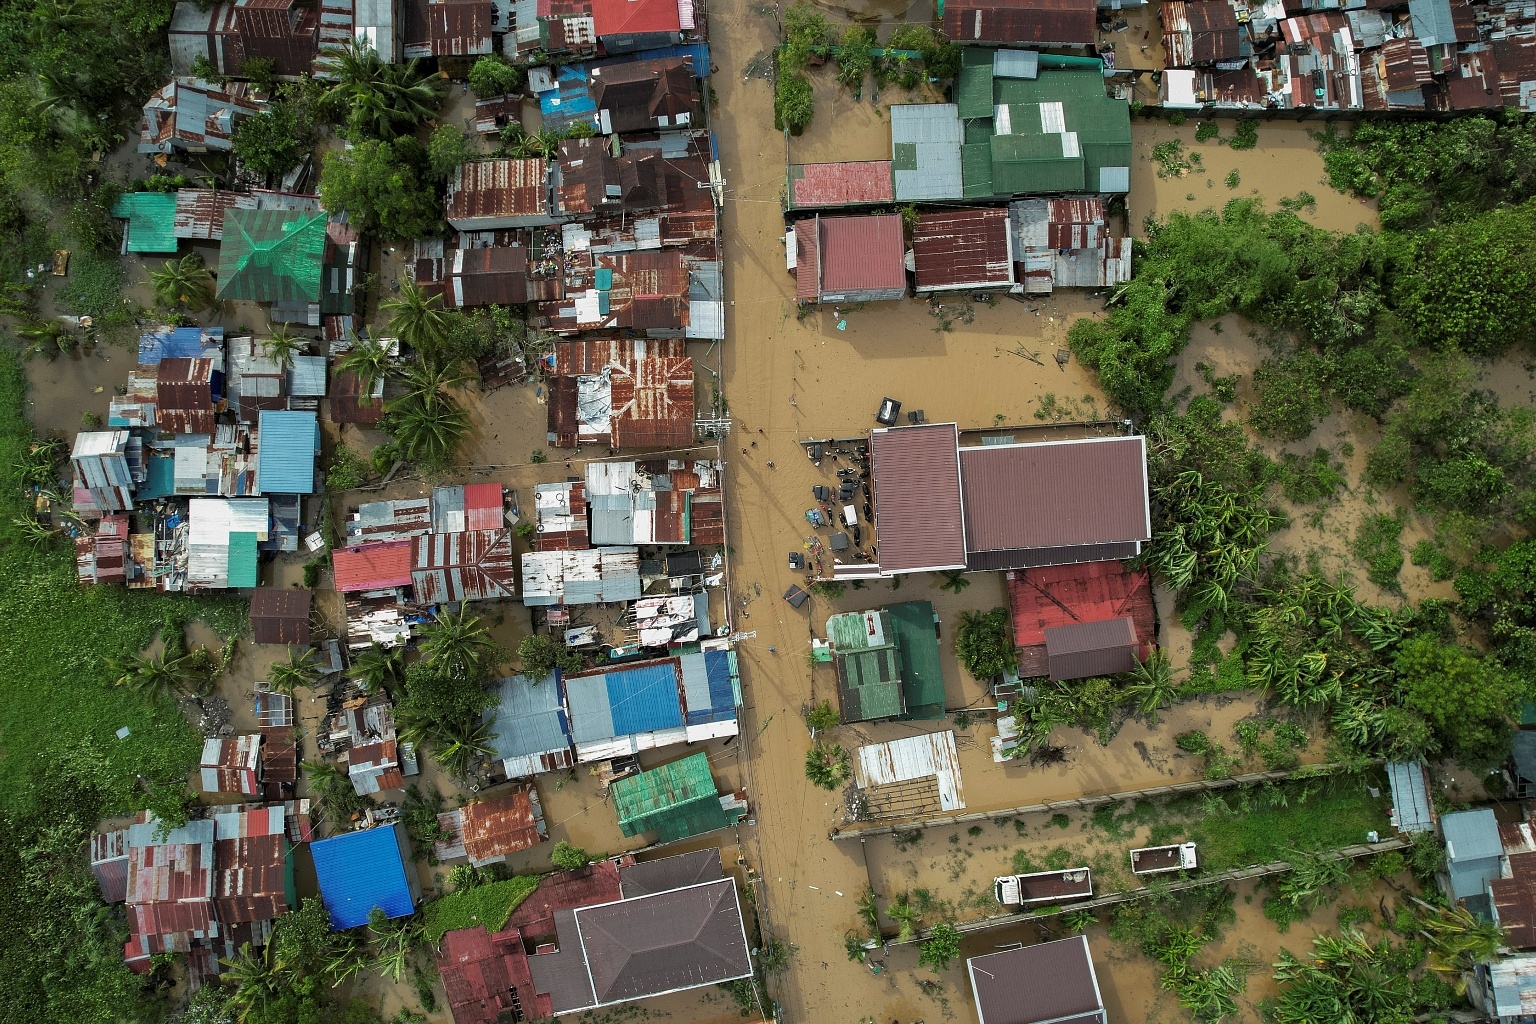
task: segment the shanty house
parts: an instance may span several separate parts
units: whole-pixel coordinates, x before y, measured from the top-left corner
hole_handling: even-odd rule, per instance
[[[1466,901],[1470,909],[1487,910],[1481,904],[1485,901],[1489,883],[1504,875],[1504,852],[1497,821],[1491,809],[1483,808],[1446,814],[1441,818],[1446,854],[1445,866],[1441,873],[1442,888],[1453,902]]]
[[[690,274],[682,252],[676,249],[598,253],[586,251],[569,260],[566,270],[566,298],[538,303],[539,314],[548,318],[548,329],[561,335],[596,329],[629,328],[659,337],[676,337],[685,334],[691,320]]]
[[[505,497],[502,485],[494,483],[434,486],[430,501],[431,532],[441,534],[471,531],[497,531],[505,528]]]
[[[223,926],[275,920],[288,912],[296,899],[286,831],[285,808],[280,804],[270,806],[232,809],[214,814],[216,881],[214,903],[218,919]]]
[[[598,545],[663,545],[714,542],[695,538],[692,526],[693,503],[698,492],[718,489],[718,468],[713,462],[701,461],[692,462],[649,460],[617,462],[588,462],[586,469],[585,496],[589,508],[591,544]]]
[[[1008,210],[999,208],[921,212],[912,238],[915,290],[918,294],[1009,287],[1015,284],[1015,259]]]
[[[491,0],[407,0],[404,7],[402,55],[407,60],[422,58],[469,57],[491,53],[493,46],[492,32],[502,26],[496,26],[496,9]]]
[[[315,492],[315,460],[320,450],[320,432],[316,413],[293,411],[264,411],[259,414],[257,485],[262,493],[307,495]]]
[[[208,940],[219,934],[212,903],[215,891],[214,870],[215,821],[208,819],[194,820],[157,838],[160,823],[150,812],[143,812],[128,830],[128,857],[127,908],[130,939],[124,954],[135,961],[131,966],[148,971],[147,957],[158,952],[189,952],[194,941]]]
[[[259,734],[247,734],[236,737],[209,738],[204,741],[200,771],[202,791],[206,793],[237,793],[254,796],[260,793],[261,771],[260,749],[262,738]]]
[[[1004,46],[1015,44],[1062,47],[1087,46],[1096,43],[1097,0],[948,0],[941,8],[944,35],[958,43],[978,43]]]
[[[71,456],[75,492],[83,490],[88,494],[90,507],[105,512],[124,512],[133,510],[136,481],[134,471],[137,463],[142,477],[143,444],[126,429],[95,431],[82,431],[77,434]]]
[[[458,166],[449,182],[445,200],[445,217],[459,231],[475,231],[506,228],[548,225],[559,221],[552,213],[552,195],[549,164],[544,159],[497,159],[472,161]]]
[[[892,170],[895,200],[902,203],[963,198],[965,194],[962,172],[962,148],[968,135],[955,104],[893,104],[890,108],[892,147]]]
[[[206,358],[166,358],[160,360],[156,372],[156,424],[163,433],[211,435],[215,432],[216,416],[225,401],[222,359]]]
[[[434,504],[431,498],[407,498],[361,503],[348,518],[345,527],[348,545],[406,540],[433,532]]]
[[[896,214],[837,217],[815,217],[793,223],[790,267],[795,271],[797,299],[803,302],[857,302],[899,300],[905,296],[907,286],[902,218]]]
[[[349,707],[329,719],[327,738],[332,749],[340,748],[337,765],[345,770],[357,794],[365,796],[405,787],[405,776],[417,772],[414,759],[408,755],[408,746],[398,741],[391,705],[384,702],[373,702],[360,707]]]
[[[699,113],[700,95],[691,57],[681,57],[594,66],[590,68],[591,90],[596,108],[598,132],[605,135],[687,128],[692,126]],[[628,3],[640,0],[623,0]]]
[[[397,824],[344,833],[313,842],[310,847],[322,899],[334,930],[344,930],[367,924],[373,909],[378,908],[390,919],[413,914],[420,899],[420,883],[403,825]]]
[[[1086,936],[1078,935],[1069,938],[1030,945],[967,959],[966,964],[980,1024],[1107,1024],[1102,997]]]
[[[510,530],[499,529],[419,536],[412,540],[411,578],[417,601],[430,604],[457,601],[511,599],[516,596],[518,562]]]
[[[138,254],[161,254],[176,253],[179,243],[175,230],[177,193],[143,192],[130,192],[122,195],[113,203],[112,216],[126,221],[123,234],[123,251]]]
[[[232,149],[234,131],[239,122],[262,111],[266,104],[257,97],[252,86],[237,82],[219,85],[194,78],[176,78],[152,95],[144,106],[144,123],[138,148],[139,153],[173,154],[178,151],[186,153],[227,152]]]
[[[231,209],[226,215],[224,236],[220,247],[217,297],[222,300],[241,299],[267,303],[318,303],[321,296],[321,280],[326,241],[327,216],[323,211],[303,209]]]
[[[929,602],[911,602],[883,609],[837,614],[828,619],[827,630],[836,670],[842,721],[846,723],[894,718],[911,719],[943,718],[944,685],[939,661],[934,609]]]
[[[606,604],[637,600],[642,594],[637,548],[612,546],[599,549],[567,550],[538,550],[521,554],[522,602],[529,607],[561,605]]]
[[[831,209],[854,206],[890,204],[895,201],[891,161],[856,161],[788,165],[788,208],[792,210],[815,209]]]
[[[1405,762],[1390,762],[1385,765],[1392,802],[1390,822],[1401,833],[1424,832],[1434,831],[1436,814],[1430,797],[1423,763],[1415,761]]]
[[[1050,294],[1054,287],[1101,287],[1125,282],[1131,278],[1132,246],[1128,237],[1113,237],[1108,230],[1106,204],[1102,199],[1026,199],[1011,203],[1009,215],[1016,275],[1026,294]]]
[[[1469,1001],[1487,1015],[1486,1019],[1499,1024],[1526,1024],[1536,1016],[1536,955],[1506,956],[1477,964],[1471,973],[1472,981],[1468,988]]]
[[[1011,570],[1006,574],[1014,642],[1019,657],[1018,674],[1024,678],[1050,675],[1051,669],[1046,637],[1047,629],[1129,617],[1140,645],[1134,656],[1141,662],[1152,654],[1151,640],[1156,629],[1151,582],[1146,570],[1128,570],[1122,561],[1110,560]]]
[[[269,538],[271,526],[270,503],[265,499],[194,498],[188,502],[188,528],[186,586],[193,590],[240,588],[255,588],[258,583],[258,545]]]
[[[1239,61],[1251,54],[1252,46],[1247,44],[1236,10],[1227,0],[1166,0],[1160,5],[1167,68],[1183,68]]]
[[[127,896],[129,863],[128,830],[121,829],[93,834],[91,840],[90,864],[92,872],[96,879],[104,901],[109,904],[123,903]]]
[[[446,834],[435,846],[438,860],[447,861],[467,857],[475,866],[482,866],[504,860],[510,854],[530,849],[549,839],[536,786],[530,783],[517,783],[486,798],[474,800],[457,809],[436,815]]]
[[[567,481],[562,483],[536,484],[534,488],[536,522],[533,543],[534,550],[540,552],[589,549],[590,543],[584,482],[578,481]]]
[[[654,831],[657,844],[669,843],[731,826],[743,813],[733,795],[720,796],[710,770],[708,754],[701,752],[614,782],[611,791],[620,830],[628,838]],[[732,810],[728,813],[725,803],[732,803]]]
[[[311,641],[311,629],[310,620],[312,592],[307,588],[258,588],[252,595],[250,614],[253,641],[262,644],[290,644],[308,648]]]
[[[552,672],[542,680],[531,680],[521,675],[504,678],[495,683],[500,700],[485,716],[489,729],[494,736],[488,743],[508,779],[529,777],[546,772],[572,768],[575,763],[563,685]]]
[[[578,762],[601,760],[674,744],[735,735],[739,732],[736,712],[742,700],[732,652],[714,650],[643,662],[633,663],[567,676],[564,680]]]
[[[99,519],[92,533],[87,525],[74,541],[76,555],[77,579],[85,584],[138,582],[142,576],[141,568],[133,561],[130,552],[129,517],[124,514],[106,514]],[[77,502],[76,511],[83,511],[82,506]]]
[[[256,425],[264,412],[286,410],[289,404],[287,380],[282,364],[268,353],[263,342],[252,336],[232,338],[229,344],[227,384],[229,408],[242,423]]]

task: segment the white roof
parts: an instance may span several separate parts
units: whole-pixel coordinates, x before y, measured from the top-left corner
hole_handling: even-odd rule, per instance
[[[934,777],[938,784],[941,810],[952,811],[964,808],[963,791],[954,731],[947,730],[859,747],[855,770],[855,783],[861,788]]]

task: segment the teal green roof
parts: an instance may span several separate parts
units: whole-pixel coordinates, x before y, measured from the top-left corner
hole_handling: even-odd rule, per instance
[[[134,253],[176,253],[179,243],[174,233],[176,197],[173,193],[138,192],[122,194],[113,205],[112,216],[127,221],[125,237],[127,251]]]
[[[879,610],[870,613],[850,612],[831,617],[826,623],[838,679],[842,722],[847,723],[900,717],[905,711],[901,682],[901,666],[896,631],[888,611]]]
[[[890,607],[886,609],[895,628],[901,660],[902,686],[909,719],[936,720],[944,717],[945,693],[933,605],[925,601],[916,601]]]
[[[700,752],[678,761],[614,782],[611,789],[621,834],[630,837],[646,832],[655,832],[659,843],[672,842],[728,826],[731,822],[720,802],[706,753]]]
[[[246,532],[234,532],[229,535],[228,578],[228,587],[232,589],[241,588],[255,588],[258,584],[258,541],[256,533]]]
[[[319,302],[328,216],[324,212],[285,210],[252,210],[230,209],[226,215],[219,261],[218,297],[222,299],[243,299],[261,302],[292,301]]]
[[[990,146],[992,188],[995,194],[1040,193],[1079,191],[1086,189],[1085,164],[1082,156],[1068,156],[1063,151],[1062,136],[1055,134],[993,136]]]

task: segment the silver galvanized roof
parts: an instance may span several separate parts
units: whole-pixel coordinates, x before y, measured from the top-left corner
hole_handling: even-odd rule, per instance
[[[962,198],[961,150],[964,140],[964,130],[955,104],[897,104],[890,107],[893,150],[893,174],[896,200],[901,201],[953,199]]]

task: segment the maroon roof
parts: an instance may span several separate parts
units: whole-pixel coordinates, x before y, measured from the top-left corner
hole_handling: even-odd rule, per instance
[[[1155,632],[1155,614],[1149,576],[1145,570],[1130,570],[1119,560],[1015,570],[1007,572],[1007,586],[1012,617],[1014,642],[1019,651],[1021,676],[1044,675],[1048,672],[1044,630],[1057,626],[1129,616],[1143,645],[1139,653],[1143,660],[1152,653],[1149,642]]]
[[[469,307],[493,304],[506,305],[520,305],[529,301],[528,260],[526,247],[479,247],[455,250],[451,261],[448,265],[444,283],[444,303],[452,307]]]
[[[967,563],[958,453],[958,427],[949,423],[872,430],[870,443],[879,563],[883,571],[909,571],[960,568]]]
[[[275,588],[259,588],[252,595],[250,614],[254,641],[263,644],[296,644],[307,647],[311,641],[310,614],[312,594],[307,588],[290,587],[285,589]]]
[[[340,368],[340,359],[334,360],[329,405],[331,418],[338,424],[354,424],[365,427],[375,427],[382,420],[384,412],[382,399],[363,395],[360,378],[354,373]]]
[[[1012,284],[1013,262],[1011,257],[1009,211],[1003,208],[921,213],[913,237],[916,286],[917,290]]]
[[[1096,0],[959,0],[945,5],[943,17],[943,33],[957,42],[1046,43],[1090,44],[1095,43]]]
[[[817,236],[817,219],[808,219],[795,222],[793,228],[797,251],[796,276],[796,299],[814,301],[819,298],[820,266]]]
[[[821,288],[822,293],[894,289],[906,290],[902,218],[896,214],[853,217],[819,217],[820,238]]]
[[[1536,852],[1508,853],[1508,860],[1512,877],[1495,879],[1490,884],[1492,899],[1497,912],[1499,924],[1504,930],[1506,944],[1514,949],[1536,949]]]
[[[1078,936],[975,957],[966,962],[980,1024],[1037,1024],[1050,1020],[1062,1024],[1103,1024],[1103,1004],[1086,936]]]
[[[789,169],[789,208],[834,207],[895,202],[891,162],[887,160],[830,163],[792,164]]]
[[[157,401],[157,426],[168,433],[213,434],[215,427],[215,409],[212,396],[213,358],[183,358],[162,358],[156,371]]]
[[[593,67],[590,72],[592,97],[599,111],[607,114],[609,123],[604,130],[622,133],[687,126],[696,120],[700,96],[691,57],[676,57]]]
[[[970,552],[1066,549],[1149,541],[1150,527],[1144,438],[1137,436],[1023,444],[968,447],[960,451],[964,485],[965,534]],[[1072,557],[1070,553],[1051,561],[1022,564],[1054,564],[1128,556]]]
[[[1053,680],[1065,680],[1117,674],[1133,670],[1138,662],[1139,644],[1133,621],[1129,616],[1099,621],[1075,623],[1047,628],[1044,632],[1049,674]]]
[[[512,927],[491,936],[484,928],[476,927],[448,932],[443,938],[437,956],[438,970],[455,1024],[495,1024],[502,1016],[520,1008],[526,1019],[541,1019],[552,1012],[549,1006],[539,1007],[520,932]],[[514,990],[518,998],[517,1005],[512,1002]]]

